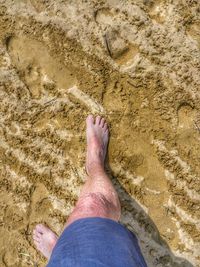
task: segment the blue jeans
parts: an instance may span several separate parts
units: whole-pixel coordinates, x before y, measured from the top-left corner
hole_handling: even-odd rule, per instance
[[[90,217],[76,220],[66,228],[61,235],[53,251],[47,267],[147,267],[138,245],[136,236],[125,227],[116,221],[110,219],[98,217]]]

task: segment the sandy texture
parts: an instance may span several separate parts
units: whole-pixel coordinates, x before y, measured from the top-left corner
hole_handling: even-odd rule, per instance
[[[154,0],[121,1],[113,0],[102,1],[30,0],[7,1],[0,0],[0,187],[0,267],[45,266],[45,261],[35,250],[31,236],[34,225],[39,222],[44,222],[59,234],[65,221],[73,207],[84,179],[85,141],[85,119],[88,114],[101,114],[106,117],[110,125],[111,137],[109,148],[109,163],[108,170],[120,195],[123,211],[122,222],[137,234],[146,260],[149,267],[200,267],[200,169],[199,165],[200,153],[200,6],[199,0]]]

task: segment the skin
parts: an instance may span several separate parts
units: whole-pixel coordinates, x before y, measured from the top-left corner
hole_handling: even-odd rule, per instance
[[[38,224],[33,231],[33,237],[34,243],[38,251],[39,251],[48,259],[49,259],[52,251],[57,241],[58,237],[55,233],[45,226],[41,224]]]
[[[86,133],[87,141],[86,164],[86,170],[87,174],[86,181],[82,189],[78,200],[74,209],[66,222],[65,227],[78,219],[88,217],[98,217],[109,218],[118,221],[121,214],[121,208],[117,193],[105,171],[104,165],[109,138],[109,133],[108,126],[104,118],[98,116],[94,119],[93,115],[89,115],[86,120]],[[38,224],[33,231],[33,241],[38,251],[39,251],[48,259],[50,258],[52,251],[59,237],[55,233],[45,226],[41,224]]]

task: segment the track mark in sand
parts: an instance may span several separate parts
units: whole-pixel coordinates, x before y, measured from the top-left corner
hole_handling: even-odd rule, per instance
[[[33,141],[27,143],[26,148],[32,151],[31,155],[26,155],[26,151],[23,146],[22,149],[17,149],[13,150],[11,146],[9,150],[9,144],[7,144],[7,151],[13,153],[17,157],[18,153],[24,153],[25,156],[18,158],[22,164],[27,164],[33,168],[35,164],[35,169],[32,169],[38,174],[38,168],[42,168],[45,163],[46,166],[46,161],[44,162],[40,160],[41,156],[48,154],[48,158],[52,160],[57,162],[56,165],[49,165],[39,171],[39,174],[42,175],[44,170],[45,173],[50,173],[53,178],[53,184],[62,190],[67,192],[69,187],[77,183],[78,184],[73,194],[78,195],[80,187],[77,181],[77,176],[78,174],[78,178],[84,176],[84,173],[80,173],[74,174],[75,171],[73,167],[72,168],[73,164],[69,155],[65,153],[62,149],[51,143],[43,138],[34,135]],[[22,128],[17,125],[17,131],[15,131],[16,123],[12,124],[13,127],[7,127],[6,125],[2,124],[7,137],[15,139],[15,137],[21,138],[27,141],[27,137]],[[64,178],[62,172],[69,167],[70,164],[70,169],[68,173],[69,175],[68,179],[65,179],[66,175],[66,171]],[[37,157],[35,149],[39,149],[42,153]],[[6,141],[3,148],[6,149]],[[11,128],[15,130],[12,132]],[[30,134],[29,137],[30,139]],[[37,158],[37,162],[36,159]]]
[[[118,3],[115,8],[102,8],[97,11],[95,17],[98,24],[101,29],[104,46],[109,56],[108,60],[112,59],[112,64],[119,67],[122,72],[127,72],[131,74],[136,70],[137,66],[139,66],[145,70],[150,71],[154,69],[154,67],[151,63],[146,57],[142,56],[139,49],[140,43],[136,38],[127,38],[127,36],[131,36],[131,31],[133,35],[137,35],[138,28],[140,28],[137,23],[141,23],[141,25],[145,25],[144,21],[148,20],[148,18],[143,10],[137,5],[132,4],[127,7],[125,7],[123,3]],[[131,22],[136,21],[136,26],[132,23],[127,23],[126,18],[128,14],[133,21]],[[146,39],[145,34],[142,38]],[[130,27],[131,30],[126,30]]]
[[[184,210],[181,208],[172,200],[172,196],[171,195],[168,201],[167,206],[170,210],[171,210],[175,211],[178,216],[181,220],[182,221],[185,223],[189,223],[190,224],[195,225],[195,226],[199,231],[200,229],[200,220],[198,218],[194,217],[189,214]]]
[[[35,165],[34,171],[35,171],[40,174],[44,172],[48,172],[50,170],[51,174],[54,178],[54,180],[56,185],[56,181],[61,180],[60,184],[58,185],[61,186],[64,190],[64,185],[62,177],[61,177],[57,174],[57,170],[58,171],[66,170],[65,169],[69,161],[72,166],[72,164],[69,156],[65,154],[65,158],[63,155],[63,151],[57,148],[43,139],[39,137],[35,137],[28,147],[32,149],[32,155],[28,157],[23,151],[23,149],[14,149],[9,146],[10,145],[5,142],[4,142],[2,147],[6,149],[6,147],[8,151],[13,152],[16,158],[18,154],[18,159],[23,163],[27,164],[33,168]],[[44,153],[49,155],[49,156],[53,161],[57,161],[57,164],[55,166],[51,166],[51,168],[48,166],[43,167],[44,163],[46,166],[46,162],[41,162],[40,157],[40,156],[44,154]],[[7,126],[4,126],[4,130],[7,132],[7,136],[10,135],[14,138],[16,137],[20,137],[26,139],[28,138],[24,136],[23,130],[19,128],[18,132],[14,134],[11,131]],[[41,155],[37,157],[39,158],[38,159],[36,163],[34,156],[34,152],[33,154],[35,148],[40,149],[42,150]]]
[[[175,150],[168,150],[165,145],[165,142],[157,139],[155,139],[152,141],[152,145],[153,144],[156,146],[159,151],[166,152],[177,162],[182,169],[183,173],[188,174],[186,173],[190,172],[191,167],[187,164],[188,163],[184,161],[178,156],[178,152]]]
[[[32,110],[32,106],[37,106],[37,108],[41,109],[45,107],[45,110],[50,112],[50,111],[54,110],[55,111],[59,111],[60,107],[63,103],[73,107],[76,106],[70,101],[69,101],[67,97],[58,98],[46,97],[42,98],[39,100],[31,100],[25,105],[26,104],[20,102],[15,96],[3,91],[0,91],[0,95],[1,105],[2,108],[6,109],[8,114],[12,114],[15,112],[19,114],[24,113],[22,112],[26,111],[28,116],[32,118],[37,114],[37,110],[35,107],[36,111]],[[83,135],[80,133],[72,133],[71,131],[64,129],[57,129],[57,127],[55,127],[55,123],[44,122],[42,118],[39,122],[35,123],[35,128],[37,128],[36,131],[32,130],[32,133],[36,134],[40,133],[41,135],[41,130],[44,128],[49,131],[52,133],[51,134],[55,135],[55,138],[68,141],[72,140],[74,138],[78,138]],[[12,129],[14,134],[19,134],[19,132],[23,130],[20,127],[18,122],[12,122]],[[7,116],[3,115],[1,115],[0,120],[0,125],[5,128],[4,122],[7,118]],[[27,122],[26,121],[26,126],[32,129],[32,125]],[[53,101],[54,105],[52,106],[50,105]]]
[[[43,167],[42,165],[37,162],[34,161],[29,158],[27,158],[27,155],[20,149],[15,149],[9,146],[5,141],[1,140],[0,141],[0,146],[8,152],[14,153],[13,154],[20,162],[24,163],[33,168],[35,172],[41,175],[42,174],[46,171],[48,167],[47,166]]]
[[[68,93],[70,93],[75,96],[75,97],[81,101],[93,112],[105,113],[104,112],[104,110],[103,106],[102,106],[94,100],[89,96],[80,90],[75,86],[72,87],[68,89]]]
[[[33,170],[36,174],[41,175],[47,175],[45,174],[51,175],[56,179],[61,179],[61,177],[57,174],[57,170],[64,170],[64,165],[66,161],[67,160],[59,156],[59,167],[58,169],[49,165],[49,163],[47,166],[47,162],[41,162],[41,160],[36,160],[33,154],[27,156],[27,155],[22,149],[16,148],[11,147],[9,144],[1,139],[0,142],[0,147],[6,150],[6,153],[12,153],[15,158],[22,164],[29,166],[29,168]],[[41,144],[39,144],[39,147],[43,149],[49,149],[49,152],[53,153],[52,152],[52,146],[49,144],[45,142],[41,142]],[[56,157],[57,155],[54,151],[54,156]],[[45,148],[43,147],[45,144]]]
[[[66,105],[71,106],[75,105],[70,101],[66,95],[66,92],[70,93],[80,100],[90,108],[92,112],[96,112],[103,113],[104,111],[103,107],[87,95],[82,92],[76,86],[72,87],[76,83],[76,79],[74,75],[70,69],[71,65],[68,68],[57,59],[52,57],[49,53],[47,47],[42,43],[33,39],[29,39],[23,36],[19,37],[10,37],[7,42],[7,48],[13,64],[17,69],[19,73],[20,78],[28,87],[32,97],[32,101],[40,101],[42,105],[52,101],[52,105],[47,106],[48,110],[44,111],[50,111],[54,112],[59,108],[62,103],[66,103]],[[50,122],[48,117],[43,116],[37,123],[38,127],[51,123],[57,120],[53,120]],[[64,97],[59,98],[57,97],[53,98],[57,92],[60,92]],[[69,90],[66,88],[70,88]],[[37,118],[37,111],[36,116]]]
[[[185,191],[186,194],[190,199],[200,201],[200,194],[199,194],[194,190],[188,188],[187,183],[186,181],[183,181],[177,178],[173,173],[166,169],[165,170],[165,176],[167,180],[171,182],[174,186],[181,190]]]
[[[135,45],[130,43],[123,38],[118,30],[117,30],[113,28],[106,31],[104,35],[104,43],[109,55],[118,65],[123,66],[129,66],[133,64],[135,56],[138,55],[139,51],[138,47]],[[100,25],[104,26],[108,25],[112,25],[116,17],[119,13],[119,10],[117,9],[102,8],[97,11],[95,16],[96,22]]]
[[[134,61],[134,59],[139,52],[139,50],[137,46],[129,43],[123,39],[118,31],[112,29],[112,30],[107,31],[105,35],[105,41],[106,47],[110,56],[117,64],[123,66],[127,66],[125,67],[132,65]]]
[[[176,225],[178,229],[179,238],[182,244],[184,244],[185,248],[190,251],[189,252],[189,254],[187,251],[186,254],[188,253],[188,255],[193,261],[195,265],[195,263],[198,264],[193,266],[199,266],[198,263],[199,263],[198,259],[200,255],[200,252],[199,248],[200,246],[200,242],[194,242],[190,235],[185,231],[184,230],[181,226],[180,222],[175,218],[174,218]],[[181,252],[182,256],[183,254],[184,256],[185,252]]]
[[[37,129],[44,128],[52,125],[53,129],[60,129],[60,134],[64,136],[63,125],[59,117],[62,117],[64,113],[67,114],[68,109],[75,106],[75,104],[71,102],[66,94],[68,88],[72,87],[77,82],[71,65],[66,67],[55,55],[53,56],[48,52],[48,48],[42,42],[22,36],[16,37],[9,37],[7,41],[7,50],[10,56],[12,64],[17,70],[19,77],[24,83],[29,90],[31,97],[29,97],[30,101],[25,104],[27,104],[25,113],[26,119],[32,122]]]
[[[35,137],[33,141],[29,142],[29,148],[34,149],[34,148],[38,148],[42,150],[41,154],[44,153],[48,153],[53,159],[58,161],[59,167],[61,170],[64,169],[65,163],[66,165],[66,160],[69,160],[69,158],[66,154],[64,159],[64,156],[63,158],[62,151],[58,149],[51,144],[47,142],[43,139],[39,137]],[[4,127],[4,128],[7,132],[7,134],[11,135],[13,138],[19,136],[17,137],[22,137],[23,135],[22,130],[17,134],[13,134],[8,127]],[[24,137],[24,139],[27,139],[27,137]]]
[[[28,87],[31,93],[33,98],[39,98],[43,95],[50,94],[57,88],[68,88],[75,84],[76,79],[74,75],[70,70],[71,66],[67,67],[55,57],[52,57],[48,51],[48,47],[47,47],[41,42],[34,39],[30,39],[24,36],[14,37],[15,36],[8,38],[7,43],[7,49],[10,56],[13,64],[19,72],[20,77]]]
[[[21,103],[18,103],[17,99],[13,98],[9,95],[7,93],[1,92],[0,93],[0,99],[2,104],[1,107],[6,109],[8,114],[13,114],[13,112],[16,112],[20,114],[25,110]],[[54,137],[55,138],[63,140],[68,141],[72,140],[74,138],[78,138],[83,135],[80,133],[72,133],[71,131],[63,129],[56,129],[53,124],[54,123],[47,123],[46,126],[46,130],[49,130]],[[14,121],[16,122],[12,122],[10,133],[17,134],[15,135],[23,134],[24,137],[24,133],[20,133],[24,131],[20,128],[19,123],[19,122]],[[36,130],[32,130],[31,133],[35,135],[41,135],[42,133],[41,128],[44,128],[44,123],[41,127],[38,126]],[[2,115],[1,114],[0,121],[0,125],[5,128],[4,122],[6,121],[7,117],[8,116]],[[34,100],[36,101],[30,102],[30,106],[25,109],[30,109],[32,105],[39,104],[41,104],[41,108],[42,106],[42,102],[40,101]],[[36,113],[29,111],[31,110],[27,110],[28,116],[29,114],[32,118],[35,114]],[[59,105],[61,102],[65,100],[65,98],[57,99]],[[26,127],[32,128],[32,125],[27,122]],[[49,109],[47,107],[47,110],[52,110],[50,106]],[[56,107],[56,103],[55,106],[53,107]],[[55,101],[57,104],[56,100]]]
[[[197,236],[200,228],[199,219],[190,214],[191,208],[196,205],[200,198],[198,191],[198,187],[194,187],[194,189],[190,189],[193,182],[197,183],[200,179],[200,178],[195,175],[192,171],[190,165],[179,157],[178,151],[174,150],[168,150],[165,145],[165,143],[159,140],[154,140],[153,143],[157,148],[161,156],[164,161],[164,166],[170,170],[165,169],[165,175],[168,181],[173,185],[171,188],[172,196],[170,201],[167,205],[169,208],[174,210],[174,218],[179,225],[182,221],[185,225],[190,224],[192,228],[190,229],[192,234],[190,238],[190,242],[197,246],[195,242],[192,238]],[[185,233],[188,232],[188,228],[184,225],[179,227],[178,228],[178,233],[183,232]],[[172,166],[176,166],[176,168],[171,169]],[[190,181],[190,185],[188,185],[188,180]],[[176,180],[176,174],[178,178]],[[171,201],[173,197],[174,201]],[[177,200],[177,203],[173,202]]]
[[[157,140],[153,140],[153,142],[152,142],[157,148],[159,152],[164,153],[162,157],[166,156],[166,158],[170,158],[169,163],[166,160],[164,165],[165,167],[165,176],[168,181],[173,184],[174,184],[175,188],[183,190],[188,197],[192,200],[199,200],[200,196],[198,192],[198,188],[192,189],[191,190],[188,186],[188,181],[189,179],[191,185],[194,180],[195,182],[200,181],[200,177],[199,177],[194,173],[193,173],[191,168],[190,165],[179,157],[178,152],[177,150],[168,150],[165,145],[163,141]],[[172,162],[176,168],[173,170],[171,170]],[[179,177],[181,174],[181,178],[177,178],[176,175]]]

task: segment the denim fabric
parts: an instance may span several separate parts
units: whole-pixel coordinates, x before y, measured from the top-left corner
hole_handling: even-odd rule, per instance
[[[110,219],[97,217],[86,218],[78,219],[66,228],[61,235],[53,251],[47,267],[147,267],[138,245],[137,239],[133,233],[119,223]]]

